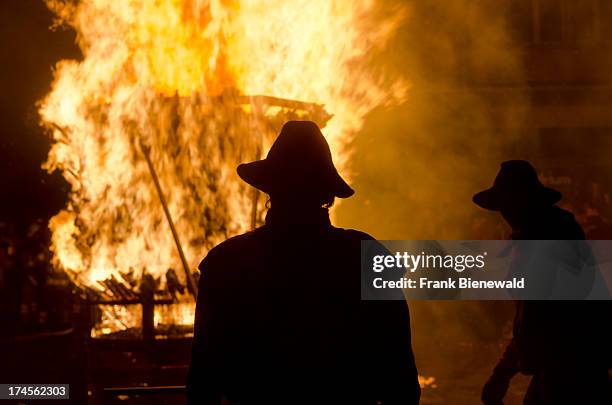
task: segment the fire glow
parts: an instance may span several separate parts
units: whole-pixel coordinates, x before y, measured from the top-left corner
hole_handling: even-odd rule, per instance
[[[189,324],[193,317],[193,298],[180,288],[169,292],[170,284],[187,285],[182,263],[144,154],[149,154],[190,270],[195,272],[198,262],[212,246],[261,222],[264,201],[234,175],[238,163],[259,158],[287,119],[312,119],[322,126],[340,168],[346,173],[350,139],[361,128],[365,115],[375,107],[404,100],[408,84],[369,69],[368,56],[384,47],[406,14],[402,8],[378,14],[373,1],[285,0],[90,0],[72,1],[46,0],[60,23],[74,28],[84,59],[58,62],[51,91],[39,104],[42,121],[54,141],[44,168],[50,172],[60,170],[72,188],[67,206],[50,221],[54,265],[65,270],[77,286],[111,300],[130,293],[139,296],[144,274],[157,279],[156,294],[171,296],[180,309],[155,312],[156,323]],[[99,334],[128,328],[138,316],[130,309],[111,305],[102,313]]]

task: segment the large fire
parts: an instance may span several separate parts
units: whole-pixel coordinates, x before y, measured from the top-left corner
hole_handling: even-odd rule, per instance
[[[45,0],[58,17],[58,23],[75,28],[84,59],[59,62],[51,92],[39,103],[42,120],[54,140],[45,167],[49,171],[60,170],[73,189],[66,208],[50,220],[55,265],[65,270],[84,291],[114,300],[140,290],[146,274],[156,281],[156,295],[174,285],[187,285],[185,267],[195,272],[198,262],[212,246],[259,223],[265,201],[237,179],[235,168],[238,163],[259,158],[284,121],[293,118],[315,119],[323,128],[338,163],[346,174],[350,139],[359,130],[366,114],[378,106],[403,100],[407,84],[370,69],[369,55],[385,46],[405,14],[402,8],[381,13],[373,0],[89,0],[73,1]],[[194,299],[182,288],[171,293],[178,309],[156,312],[156,323],[190,323]],[[137,316],[124,306],[109,306],[102,315],[100,331],[127,329]],[[165,201],[185,257],[184,265],[160,200]],[[153,180],[158,177],[161,196]],[[147,165],[147,153],[153,167]]]

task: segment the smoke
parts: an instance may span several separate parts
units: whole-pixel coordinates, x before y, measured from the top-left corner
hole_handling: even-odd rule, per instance
[[[357,192],[356,197],[341,204],[336,214],[340,226],[359,227],[381,239],[457,239],[478,238],[477,218],[484,216],[495,223],[495,216],[485,214],[470,201],[474,193],[490,185],[502,160],[512,156],[512,145],[519,139],[521,124],[526,118],[526,100],[514,99],[512,105],[497,106],[507,101],[500,99],[494,86],[514,87],[524,81],[524,68],[519,54],[513,45],[506,10],[497,2],[450,1],[408,1],[410,12],[386,53],[376,61],[411,83],[407,101],[396,108],[375,110],[367,119],[363,129],[353,142],[353,183]]]
[[[361,229],[380,239],[501,239],[507,229],[495,213],[485,212],[471,202],[474,193],[490,186],[502,160],[513,158],[516,142],[522,142],[521,130],[528,116],[529,102],[519,95],[510,102],[501,98],[500,88],[513,88],[525,83],[524,66],[513,37],[510,10],[502,6],[512,2],[492,2],[419,0],[408,2],[408,16],[389,46],[389,51],[374,61],[401,76],[411,83],[406,103],[391,109],[378,109],[369,115],[363,128],[353,142],[353,185],[357,192],[355,197],[339,204],[336,211],[336,223],[340,226]],[[495,347],[488,358],[483,350],[480,359],[469,359],[474,368],[468,374],[464,368],[460,373],[467,379],[476,368],[481,367],[483,380],[499,354],[499,345],[508,338],[512,309],[512,303],[454,302],[429,302],[410,302],[413,330],[413,342],[419,367],[424,374],[452,373],[459,365],[450,365],[458,356],[458,351],[489,344]],[[472,403],[478,402],[481,380],[474,383]],[[388,1],[388,7],[394,7],[397,2]]]

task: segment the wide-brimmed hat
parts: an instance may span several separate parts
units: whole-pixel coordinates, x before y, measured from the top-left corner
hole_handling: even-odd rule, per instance
[[[325,193],[341,198],[348,198],[355,193],[338,173],[333,163],[330,149],[328,144],[317,124],[311,121],[288,121],[282,128],[280,133],[270,149],[265,159],[239,165],[237,169],[238,175],[246,182],[256,188],[268,194],[276,192],[288,192]]]
[[[483,208],[494,211],[499,211],[501,207],[510,205],[519,198],[527,200],[535,205],[553,205],[561,199],[562,195],[559,191],[544,186],[539,179],[536,171],[532,165],[528,162],[523,160],[512,160],[501,163],[501,168],[496,178],[492,187],[478,193],[473,196],[473,202]]]

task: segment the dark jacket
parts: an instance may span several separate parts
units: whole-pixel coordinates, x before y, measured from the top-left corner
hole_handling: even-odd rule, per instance
[[[612,312],[609,301],[517,301],[513,329],[513,337],[504,354],[494,371],[499,378],[508,380],[518,372],[534,376],[525,399],[525,404],[541,404],[574,403],[605,404],[610,397],[610,385],[606,370],[610,366],[610,343],[612,339],[610,332]],[[551,206],[537,213],[523,230],[514,233],[512,237],[516,240],[584,240],[584,233],[572,214],[555,206]]]
[[[241,404],[375,404],[378,399],[386,404],[417,404],[420,392],[411,344],[408,307],[405,302],[367,302],[360,299],[360,241],[372,237],[358,231],[335,228],[330,224],[327,210],[297,215],[275,213],[272,208],[266,219],[266,225],[246,234],[230,239],[211,250],[200,266],[201,274],[191,363],[188,378],[188,404],[219,405],[221,396]]]

